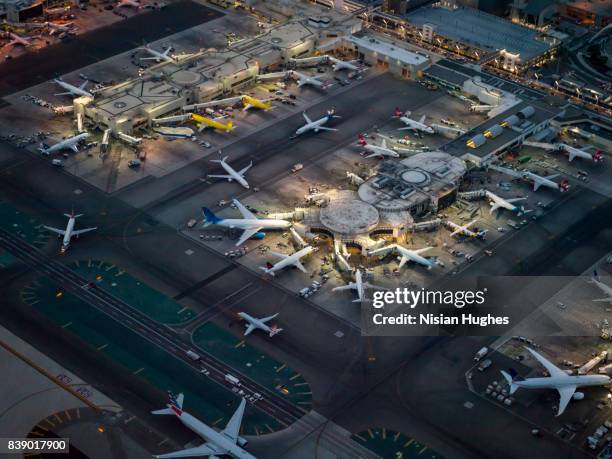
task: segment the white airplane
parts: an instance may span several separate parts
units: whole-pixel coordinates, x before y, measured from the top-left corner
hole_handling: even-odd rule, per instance
[[[514,394],[518,388],[535,389],[555,389],[559,392],[560,398],[558,411],[556,416],[560,416],[565,410],[568,404],[571,399],[580,400],[584,398],[584,394],[575,390],[579,387],[588,386],[599,386],[609,384],[611,381],[610,377],[603,375],[585,375],[571,376],[532,349],[526,348],[548,372],[551,376],[522,379],[517,379],[515,374],[512,376],[504,371],[500,371],[510,386],[510,394]]]
[[[156,415],[172,415],[177,417],[182,424],[207,441],[202,445],[167,454],[155,455],[157,459],[163,459],[208,456],[212,459],[225,455],[238,459],[257,459],[255,457],[242,448],[248,443],[246,439],[240,437],[239,433],[246,404],[246,400],[242,398],[239,406],[229,421],[224,430],[219,432],[183,410],[183,404],[184,398],[183,394],[179,394],[175,397],[169,393],[169,403],[162,409],[151,412]]]
[[[533,211],[534,210],[527,210],[522,206],[517,206],[512,203],[526,200],[526,197],[520,198],[505,199],[487,190],[486,193],[486,197],[490,200],[489,202],[491,206],[490,213],[491,214],[500,209],[506,209],[517,214],[517,216],[520,216]]]
[[[476,223],[477,219],[462,226],[455,223],[449,220],[445,221],[447,225],[452,231],[450,235],[452,237],[458,235],[460,235],[472,238],[484,239],[485,236],[488,231],[487,229],[476,232],[470,230],[469,227]]]
[[[219,163],[228,174],[223,175],[213,174],[206,175],[210,178],[222,178],[226,179],[230,182],[235,181],[245,188],[249,190],[249,185],[244,176],[247,170],[252,167],[253,164],[251,160],[250,164],[239,171],[234,170],[226,161],[228,157],[227,155],[221,159],[217,160],[211,160],[211,162]],[[219,150],[219,154],[221,153]]]
[[[58,24],[47,22],[43,25],[49,29],[50,29],[49,35],[53,35],[56,33],[65,33],[72,34],[76,33],[76,28],[72,22],[67,23],[63,24]]]
[[[82,214],[77,214],[75,215],[73,211],[71,214],[63,214],[69,219],[65,230],[63,230],[48,226],[43,226],[48,230],[58,234],[58,237],[63,236],[63,240],[61,248],[61,253],[65,253],[68,249],[70,245],[71,239],[74,235],[78,238],[81,234],[89,232],[97,229],[97,227],[86,228],[81,230],[74,230],[75,222],[78,217],[82,216]]]
[[[612,287],[610,287],[602,282],[596,279],[597,275],[594,271],[594,276],[591,278],[590,283],[592,283],[598,287],[605,295],[609,295],[605,298],[597,299],[591,301],[598,302],[605,302],[612,303]]]
[[[398,106],[395,110],[394,117],[398,118],[407,126],[402,128],[398,128],[398,130],[416,130],[428,133],[433,135],[434,131],[433,128],[425,124],[424,123],[427,115],[423,115],[419,121],[414,120],[409,117],[411,111],[402,112]]]
[[[114,6],[118,8],[121,7],[133,7],[139,10],[142,6],[139,1],[135,0],[121,0]]]
[[[301,86],[309,85],[317,87],[317,88],[326,89],[330,86],[329,83],[320,81],[318,76],[309,76],[296,71],[292,71],[291,75],[296,79],[298,87],[303,87]]]
[[[344,70],[342,69],[353,71],[357,71],[360,69],[353,63],[357,61],[345,61],[329,56],[328,59],[333,65],[333,70],[335,71]]]
[[[269,251],[268,253],[282,259],[275,264],[267,263],[265,267],[260,267],[265,273],[274,276],[276,272],[281,270],[286,267],[291,266],[295,266],[306,274],[306,270],[300,261],[301,258],[309,254],[314,250],[312,246],[306,246],[306,247],[290,255]]]
[[[313,121],[307,116],[306,112],[303,112],[303,116],[306,121],[305,125],[297,129],[295,133],[296,136],[312,130],[312,131],[317,132],[320,130],[337,131],[338,129],[322,126],[334,118],[340,118],[340,116],[334,114],[334,109],[329,109],[327,115],[315,121]]]
[[[63,140],[57,143],[50,147],[45,147],[42,143],[38,150],[42,154],[46,155],[50,155],[51,153],[65,149],[70,149],[74,151],[74,152],[78,152],[78,144],[83,140],[89,137],[90,133],[82,133],[77,135]]]
[[[384,287],[375,285],[365,282],[363,282],[361,270],[357,269],[355,273],[355,282],[351,282],[344,286],[339,286],[332,289],[332,292],[347,290],[356,290],[358,298],[352,301],[355,302],[363,302],[368,301],[365,297],[365,291],[369,289],[388,290]]]
[[[147,52],[151,57],[140,58],[140,60],[155,60],[158,64],[162,61],[173,63],[177,63],[179,61],[174,57],[169,55],[173,48],[169,47],[163,52],[160,52],[152,48],[147,45],[138,48]]]
[[[372,255],[389,250],[394,250],[401,256],[397,257],[400,261],[399,266],[400,270],[408,261],[412,261],[416,263],[424,266],[428,269],[432,269],[435,265],[432,261],[420,255],[433,247],[427,247],[415,250],[408,249],[398,244],[392,244],[369,252],[368,255]]]
[[[563,192],[568,191],[570,187],[568,179],[563,179],[558,183],[551,180],[555,178],[560,174],[555,174],[543,177],[529,171],[516,171],[498,166],[493,165],[489,165],[490,168],[497,171],[516,178],[520,178],[528,181],[533,184],[533,190],[536,191],[542,186],[543,186]]]
[[[386,141],[387,140],[383,138],[380,146],[368,144],[363,134],[359,134],[358,144],[371,154],[368,155],[364,158],[379,157],[383,158],[384,156],[391,157],[399,158],[400,157],[399,153],[387,147]]]
[[[285,220],[271,219],[259,219],[252,213],[241,203],[237,199],[233,199],[234,204],[242,215],[242,218],[236,219],[227,219],[218,217],[206,207],[202,207],[204,218],[204,226],[215,225],[231,228],[238,228],[244,230],[236,246],[243,244],[247,240],[252,237],[260,234],[265,237],[265,233],[259,233],[264,229],[286,229],[290,227],[291,223]]]
[[[21,37],[13,32],[9,32],[7,37],[11,40],[5,45],[8,46],[13,46],[20,45],[26,47],[33,45],[31,41],[32,40]]]
[[[84,96],[94,98],[94,95],[90,92],[85,90],[86,85],[89,84],[87,80],[77,87],[66,82],[60,79],[54,79],[53,81],[68,92],[58,93],[54,95],[58,96],[65,95],[70,95],[79,97],[80,96]]]
[[[237,314],[246,321],[245,325],[246,329],[244,336],[246,336],[253,332],[254,330],[259,329],[269,334],[269,337],[272,337],[277,334],[284,330],[275,326],[275,325],[269,327],[266,323],[278,316],[278,313],[271,316],[265,317],[261,319],[255,318],[245,312],[241,312]]]

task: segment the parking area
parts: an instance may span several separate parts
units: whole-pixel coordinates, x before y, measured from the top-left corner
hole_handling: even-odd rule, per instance
[[[414,439],[407,436],[400,432],[384,428],[372,428],[353,435],[351,437],[365,447],[377,454],[383,458],[402,458],[443,459],[443,457],[425,445],[420,443]]]

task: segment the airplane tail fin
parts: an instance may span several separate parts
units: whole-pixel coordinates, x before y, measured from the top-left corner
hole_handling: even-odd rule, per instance
[[[277,334],[284,330],[282,329],[284,328],[280,328],[272,327],[270,333],[269,332],[269,337],[272,337]]]
[[[171,392],[168,392],[169,398],[169,403],[167,408],[152,411],[152,414],[159,415],[175,415],[173,414],[180,415],[182,412],[182,408],[184,399],[184,395],[181,393],[175,397]]]
[[[268,274],[272,276],[275,276],[275,273],[269,270],[271,269],[267,266],[259,266],[259,269],[263,270],[266,274]]]
[[[204,218],[204,225],[206,226],[217,223],[222,220],[214,214],[211,210],[206,207],[202,207],[203,214]]]
[[[518,387],[515,383],[513,378],[510,374],[505,371],[502,370],[501,373],[504,378],[507,382],[510,388],[510,394],[514,394],[518,388]]]

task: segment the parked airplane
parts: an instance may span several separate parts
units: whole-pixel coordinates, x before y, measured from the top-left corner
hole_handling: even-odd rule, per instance
[[[306,274],[306,270],[300,261],[301,258],[309,254],[314,250],[312,246],[306,246],[306,247],[290,255],[269,251],[268,253],[282,259],[274,264],[269,263],[264,267],[260,267],[265,273],[274,276],[276,272],[281,270],[286,267],[291,266],[295,266]]]
[[[416,130],[428,133],[433,135],[434,131],[433,128],[425,124],[424,123],[427,115],[423,115],[419,121],[414,120],[408,117],[411,113],[410,111],[402,112],[398,106],[395,110],[394,117],[398,118],[407,126],[402,128],[398,128],[398,130]]]
[[[244,336],[246,336],[253,332],[255,329],[259,329],[269,334],[269,337],[272,337],[277,334],[281,332],[283,329],[276,326],[268,326],[267,323],[278,316],[278,313],[271,316],[265,317],[261,319],[255,318],[245,312],[241,312],[237,314],[246,321],[245,325],[246,329]]]
[[[56,33],[76,34],[76,28],[72,22],[61,24],[56,24],[51,22],[47,22],[43,25],[49,29],[49,35],[53,35]]]
[[[533,184],[533,190],[536,191],[542,186],[558,190],[562,192],[568,191],[570,187],[568,179],[563,179],[558,183],[551,180],[555,178],[560,174],[555,174],[543,177],[529,171],[517,171],[494,165],[487,166],[492,169],[510,176],[526,180]]]
[[[399,266],[400,270],[409,260],[422,265],[429,269],[433,268],[436,264],[423,256],[421,254],[431,249],[433,247],[427,247],[419,249],[413,250],[404,247],[398,244],[393,244],[368,252],[368,255],[372,255],[390,250],[394,250],[399,254],[398,258],[400,261]]]
[[[228,157],[227,155],[221,159],[217,160],[211,160],[211,162],[219,163],[228,174],[222,175],[212,174],[208,174],[208,178],[224,178],[231,182],[234,180],[242,186],[247,189],[249,189],[249,185],[244,176],[247,170],[252,167],[253,164],[251,160],[250,164],[239,171],[235,171],[226,161]],[[221,151],[219,151],[219,156],[221,155]]]
[[[230,119],[226,124],[222,124],[219,120],[223,118],[216,118],[214,119],[193,113],[190,114],[191,119],[195,122],[200,132],[206,128],[211,127],[215,129],[220,130],[227,132],[231,132],[235,127]]]
[[[178,59],[169,55],[173,48],[169,47],[164,51],[160,52],[152,48],[148,45],[138,48],[145,51],[152,56],[150,57],[140,58],[140,60],[155,60],[158,64],[162,61],[173,63],[177,63]]]
[[[234,204],[243,217],[239,219],[227,219],[218,217],[206,207],[202,207],[204,218],[204,226],[215,225],[231,228],[238,228],[244,231],[235,246],[241,245],[250,238],[259,234],[265,237],[265,233],[260,233],[261,230],[268,229],[286,229],[290,227],[291,223],[285,220],[271,219],[259,219],[242,204],[237,199],[233,199]]]
[[[219,432],[183,410],[183,404],[184,398],[183,394],[179,394],[175,397],[169,393],[169,402],[164,409],[152,411],[154,415],[172,415],[177,417],[185,426],[207,441],[199,446],[171,453],[156,455],[157,459],[164,459],[207,456],[214,459],[225,454],[237,459],[257,459],[242,448],[247,444],[247,440],[239,436],[239,432],[246,405],[246,401],[243,397],[239,406],[229,421],[224,430]]]
[[[82,133],[77,135],[63,140],[53,145],[54,146],[46,147],[43,143],[38,150],[42,154],[48,155],[54,152],[63,150],[64,149],[70,149],[75,152],[79,152],[78,147],[79,142],[89,137],[90,133]]]
[[[560,398],[557,416],[560,416],[565,410],[568,404],[571,399],[580,400],[584,398],[584,393],[575,391],[578,387],[589,386],[599,386],[609,384],[611,381],[610,377],[603,375],[583,375],[573,376],[569,375],[563,370],[559,368],[534,350],[527,348],[527,349],[547,371],[551,376],[522,379],[516,377],[516,373],[512,371],[512,375],[504,371],[500,371],[510,386],[510,394],[514,394],[518,388],[533,389],[555,389],[559,392]]]
[[[606,295],[609,295],[605,298],[591,300],[597,302],[605,302],[612,303],[612,287],[610,287],[596,278],[598,277],[596,272],[594,272],[594,275],[590,281],[592,283],[596,286]]]
[[[317,132],[320,130],[337,131],[338,129],[322,126],[334,118],[340,118],[340,116],[334,114],[334,109],[329,109],[327,115],[315,121],[313,121],[307,116],[306,112],[303,112],[303,116],[306,121],[305,125],[297,129],[295,133],[296,136],[312,130],[312,131]]]
[[[352,301],[355,302],[363,302],[368,301],[365,297],[365,291],[368,289],[373,289],[386,290],[386,288],[368,283],[367,282],[363,282],[361,270],[357,269],[355,272],[355,282],[351,282],[346,285],[333,288],[332,292],[338,291],[349,290],[356,290],[358,298]]]
[[[329,83],[320,81],[318,76],[309,76],[296,71],[291,71],[291,75],[296,79],[298,87],[303,87],[301,86],[309,85],[314,86],[321,89],[326,89],[330,86]]]
[[[135,0],[121,0],[114,6],[117,7],[133,7],[139,10],[142,6],[139,1]]]
[[[328,56],[328,60],[333,64],[333,70],[336,71],[343,70],[358,71],[359,67],[354,63],[357,61],[345,61],[335,58],[331,56]]]
[[[7,37],[11,40],[4,46],[13,46],[20,45],[26,47],[31,46],[32,44],[31,40],[29,39],[24,38],[12,32],[8,32]]]
[[[74,214],[74,211],[69,214],[63,214],[69,219],[65,230],[63,230],[48,226],[43,226],[48,230],[57,233],[58,237],[63,236],[63,240],[61,248],[61,253],[65,253],[68,249],[70,245],[71,239],[74,235],[78,238],[80,234],[86,233],[97,229],[97,227],[86,228],[81,230],[74,230],[75,220],[83,214]]]
[[[397,152],[387,147],[386,141],[387,140],[383,138],[380,146],[372,145],[368,144],[363,134],[359,134],[358,140],[358,144],[363,147],[367,151],[371,153],[364,158],[379,157],[384,158],[385,156],[398,158],[401,156]]]
[[[54,79],[53,81],[68,92],[59,93],[55,94],[56,96],[67,95],[78,96],[76,97],[84,96],[94,98],[94,95],[90,92],[85,90],[86,85],[89,84],[87,80],[77,87],[66,82],[60,79]]]
[[[485,236],[488,231],[487,229],[476,232],[469,230],[470,225],[471,226],[478,221],[474,220],[463,226],[457,224],[449,220],[448,219],[445,223],[452,231],[450,235],[452,237],[458,235],[460,235],[472,238],[484,239]]]
[[[486,192],[486,196],[490,201],[491,208],[490,210],[490,214],[493,214],[494,212],[503,208],[515,213],[520,216],[533,211],[534,210],[527,210],[522,206],[517,206],[512,204],[519,201],[523,201],[527,199],[526,197],[519,198],[505,199],[487,190]]]
[[[256,108],[266,110],[273,108],[272,102],[273,98],[269,98],[260,100],[248,95],[243,95],[241,96],[244,106],[243,110],[245,111],[251,108]]]

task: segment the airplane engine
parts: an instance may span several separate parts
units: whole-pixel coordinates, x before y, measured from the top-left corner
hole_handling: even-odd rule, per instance
[[[248,440],[247,440],[244,438],[239,436],[237,439],[237,443],[240,447],[244,447],[248,444]]]
[[[584,393],[580,392],[575,392],[572,397],[573,400],[583,400],[584,398]]]

